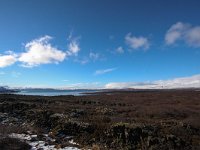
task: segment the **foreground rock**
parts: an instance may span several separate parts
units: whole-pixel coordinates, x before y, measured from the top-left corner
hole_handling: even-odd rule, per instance
[[[4,138],[0,138],[0,146],[1,150],[30,150],[31,148],[31,146],[27,143],[15,138],[11,138],[8,137]]]

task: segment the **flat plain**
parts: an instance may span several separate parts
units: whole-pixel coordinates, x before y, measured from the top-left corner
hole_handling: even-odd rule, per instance
[[[150,90],[128,91],[114,91],[95,93],[89,95],[79,96],[54,96],[50,97],[42,96],[28,96],[8,94],[0,95],[0,99],[1,129],[0,127],[1,137],[0,146],[5,146],[7,141],[5,139],[9,134],[14,133],[34,134],[38,136],[36,140],[44,139],[44,135],[48,135],[48,137],[56,140],[51,141],[45,140],[47,146],[52,144],[59,148],[72,145],[78,148],[93,149],[200,149],[200,91],[195,89],[182,89],[180,90]],[[9,149],[15,148],[15,144],[11,144]],[[72,140],[75,141],[74,145],[68,141]]]

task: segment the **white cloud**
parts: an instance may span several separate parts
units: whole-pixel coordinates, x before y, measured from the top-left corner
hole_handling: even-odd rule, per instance
[[[177,78],[169,80],[162,80],[150,82],[141,82],[143,83],[135,82],[117,82],[109,83],[105,85],[105,88],[110,89],[120,89],[127,88],[144,89],[158,89],[163,88],[167,89],[176,88],[200,88],[200,73],[199,75],[195,75],[190,77]]]
[[[168,45],[172,45],[179,41],[182,41],[189,45],[189,46],[194,47],[200,47],[200,26],[192,26],[192,25],[187,23],[177,22],[176,24],[172,25],[168,31],[167,32],[165,36],[165,43]]]
[[[141,89],[145,88],[149,88],[153,86],[154,86],[154,84],[149,82],[145,83],[146,82],[111,82],[113,83],[109,83],[105,85],[105,88],[108,89],[119,89],[132,88]]]
[[[64,79],[63,82],[68,82],[69,80]]]
[[[99,60],[103,60],[103,58],[101,54],[93,52],[90,52],[88,55],[88,56],[76,58],[75,61],[76,62],[77,62],[83,65],[89,63],[90,62],[94,62]]]
[[[17,55],[13,53],[9,53],[11,54],[3,55],[0,54],[0,68],[3,68],[9,66],[13,64],[17,61],[17,57],[16,59]]]
[[[155,81],[154,83],[162,87],[171,88],[184,88],[189,87],[187,88],[194,87],[200,87],[200,74],[198,75],[196,75],[189,77],[176,78],[171,80],[165,80]]]
[[[139,49],[145,49],[145,50],[149,48],[150,47],[150,43],[148,39],[148,38],[140,36],[141,37],[132,36],[131,33],[128,33],[125,37],[125,41],[128,46],[132,49],[134,50]]]
[[[70,43],[68,44],[68,48],[67,55],[70,56],[74,55],[77,56],[79,51],[80,51],[80,48],[78,40],[80,38],[76,38],[72,39],[71,35],[69,39]]]
[[[90,52],[89,54],[89,58],[93,60],[94,61],[98,60],[100,58],[100,54],[98,53]]]
[[[99,75],[111,72],[117,69],[118,68],[107,68],[109,69],[100,70],[96,70],[94,74],[97,75]]]
[[[123,46],[122,48],[121,46],[117,48],[116,51],[117,53],[121,54],[125,53],[124,52]]]
[[[27,67],[32,67],[37,66],[41,64],[57,63],[61,62],[65,59],[66,55],[66,53],[60,50],[55,47],[54,47],[48,42],[53,38],[49,36],[45,36],[34,40],[30,42],[25,45],[26,51],[25,53],[20,54],[18,61],[22,62],[22,66]]]
[[[88,62],[89,64],[89,60],[90,61],[88,57],[85,57],[81,58],[76,58],[74,61],[83,65],[87,64]]]
[[[167,32],[165,36],[165,40],[166,44],[171,45],[169,44],[174,44],[177,40],[181,39],[183,35],[182,35],[189,26],[188,24],[184,24],[181,22],[177,22],[176,24],[172,25],[168,31]]]
[[[193,47],[200,47],[200,26],[196,27],[194,27],[190,29],[186,35],[185,39],[188,44],[189,45]]]
[[[52,37],[47,35],[33,40],[25,44],[25,48],[26,52],[21,53],[17,54],[11,51],[6,51],[4,55],[1,55],[0,53],[0,68],[6,67],[11,65],[18,61],[19,62],[21,62],[21,66],[26,67],[33,67],[38,66],[42,64],[47,64],[54,63],[58,64],[60,62],[64,61],[66,57],[73,56],[77,56],[80,49],[79,43],[78,41],[80,37],[72,38],[72,34],[70,34],[68,38],[69,43],[68,44],[68,50],[61,50],[51,45],[50,41],[52,38]]]

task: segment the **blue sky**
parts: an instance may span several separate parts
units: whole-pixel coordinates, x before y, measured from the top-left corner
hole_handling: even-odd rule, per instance
[[[200,0],[134,0],[104,0],[100,1],[88,0],[16,0],[0,0],[0,85],[6,85],[14,87],[64,87],[69,88],[73,87],[80,88],[108,88],[133,87],[139,85],[161,85],[165,84],[173,87],[181,84],[184,80],[185,84],[180,86],[189,86],[200,87],[200,8]]]

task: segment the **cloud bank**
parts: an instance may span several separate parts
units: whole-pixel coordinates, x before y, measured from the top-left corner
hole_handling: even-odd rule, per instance
[[[195,75],[190,77],[177,78],[170,80],[161,80],[150,82],[115,82],[106,84],[105,87],[107,89],[122,89],[127,88],[144,89],[158,89],[162,88],[166,89],[177,88],[200,88],[200,73],[199,75]]]
[[[191,24],[187,23],[177,22],[177,23],[171,26],[167,32],[165,36],[165,43],[168,45],[172,45],[179,41],[183,41],[185,43],[189,46],[197,48],[198,47],[200,47],[200,26],[192,26]]]

